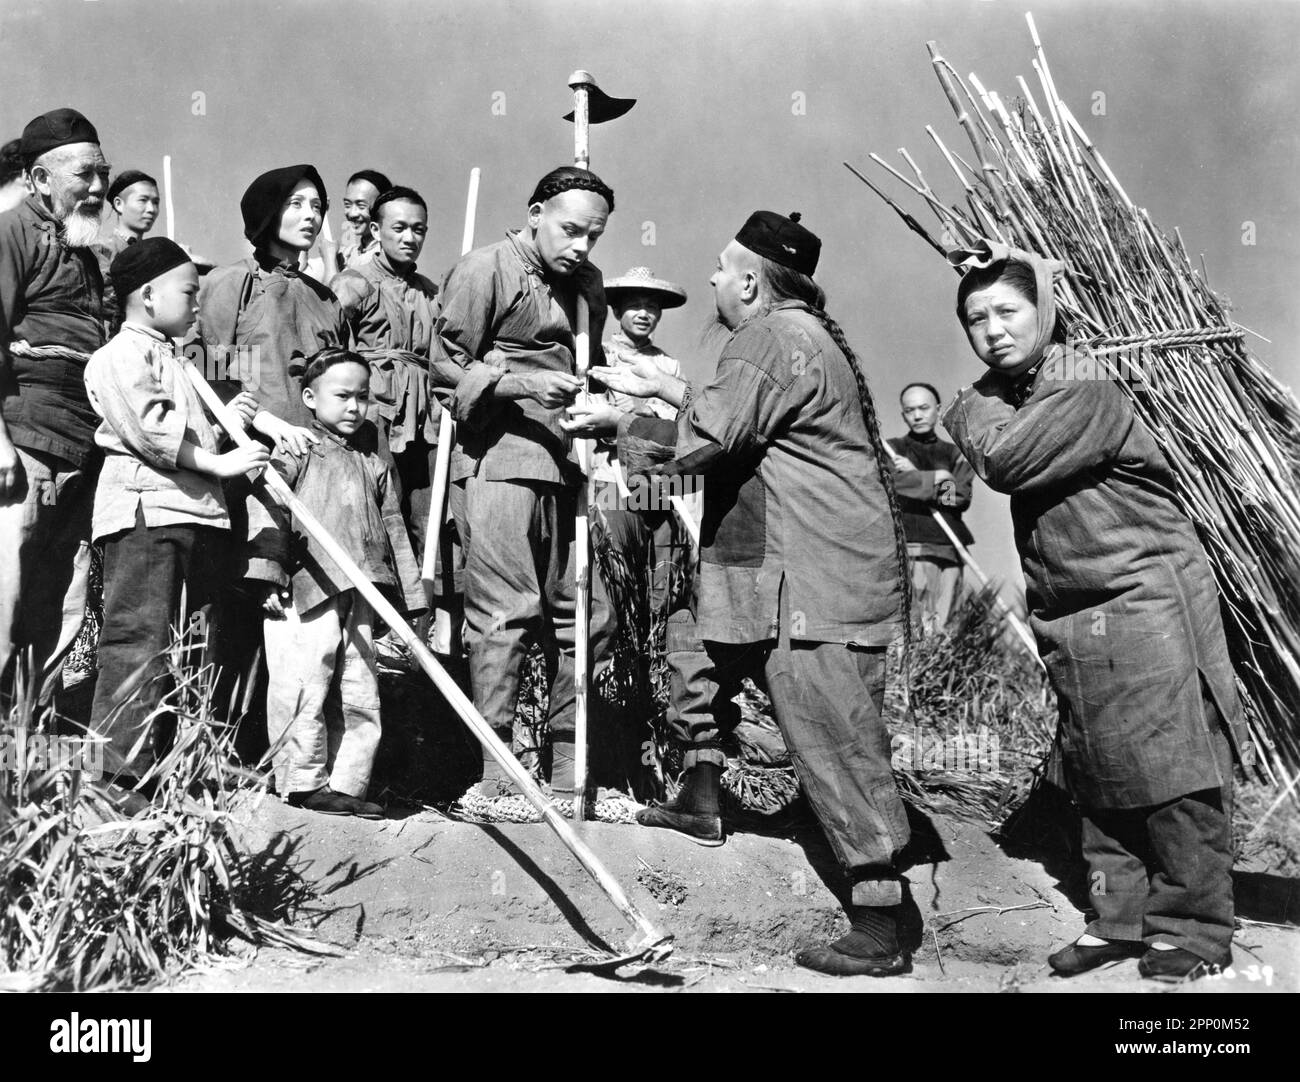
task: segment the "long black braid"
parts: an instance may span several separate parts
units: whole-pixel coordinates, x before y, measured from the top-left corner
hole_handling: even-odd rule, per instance
[[[765,302],[770,306],[786,299],[803,303],[829,334],[848,362],[856,381],[864,421],[875,457],[881,483],[886,494],[894,531],[898,569],[898,580],[902,601],[904,625],[904,673],[909,663],[913,637],[911,613],[912,597],[907,545],[896,495],[893,470],[881,436],[874,403],[862,368],[841,327],[825,312],[825,292],[812,278],[760,256]]]

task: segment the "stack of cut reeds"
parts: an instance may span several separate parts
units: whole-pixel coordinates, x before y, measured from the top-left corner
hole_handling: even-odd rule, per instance
[[[940,253],[987,238],[1066,262],[1067,272],[1057,286],[1058,306],[1068,322],[1070,343],[1105,363],[1130,396],[1173,467],[1182,505],[1197,527],[1220,590],[1227,637],[1248,721],[1259,748],[1258,770],[1270,780],[1294,792],[1300,760],[1300,404],[1247,350],[1241,329],[1189,259],[1177,229],[1173,240],[1156,228],[1146,210],[1134,204],[1057,92],[1031,15],[1026,17],[1037,54],[1032,63],[1040,88],[1038,96],[1019,78],[1019,100],[1005,101],[972,74],[964,81],[929,42],[933,67],[973,152],[974,165],[947,146],[932,127],[925,128],[963,188],[959,205],[943,202],[906,150],[899,150],[912,178],[873,154],[871,158],[923,200],[940,221],[939,240],[851,165],[844,163]]]

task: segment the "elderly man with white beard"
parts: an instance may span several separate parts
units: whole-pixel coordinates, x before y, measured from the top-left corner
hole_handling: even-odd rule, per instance
[[[99,456],[92,439],[99,420],[89,402],[83,372],[90,354],[105,343],[102,277],[91,245],[97,238],[110,171],[93,125],[75,109],[61,108],[34,118],[22,132],[20,151],[33,194],[0,216],[0,553],[0,681],[17,653],[31,649],[34,673],[51,678],[80,627],[88,575],[90,522]],[[53,679],[45,680],[46,693],[58,685]]]

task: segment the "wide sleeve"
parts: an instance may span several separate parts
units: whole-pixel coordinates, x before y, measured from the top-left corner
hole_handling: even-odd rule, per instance
[[[330,288],[337,298],[345,320],[349,323],[355,340],[358,321],[373,310],[377,303],[377,298],[371,298],[373,288],[370,282],[358,273],[348,270],[335,276],[330,283]]]
[[[965,457],[958,451],[953,457],[953,462],[950,468],[954,481],[955,503],[949,506],[949,510],[958,513],[962,513],[969,509],[972,501],[974,475],[974,471]]]
[[[208,379],[223,401],[228,401],[242,390],[241,374],[236,349],[236,329],[240,313],[247,301],[251,275],[245,263],[238,263],[212,272],[204,282],[199,299],[199,317],[186,345],[185,354]]]
[[[1004,382],[988,376],[961,392],[942,418],[946,428],[977,474],[994,490],[1008,494],[1029,493],[1058,485],[1086,471],[1106,467],[1117,457],[1135,420],[1132,408],[1111,378],[1077,379],[1040,375],[1031,395],[1018,410],[1008,399]]]
[[[114,348],[111,344],[96,352],[86,366],[84,376],[91,404],[128,450],[156,469],[176,470],[179,451],[186,438],[187,426],[171,392],[164,387],[159,377],[161,368],[151,364],[151,355],[130,347]],[[175,378],[186,378],[177,365]]]
[[[801,406],[793,392],[796,377],[776,338],[768,329],[756,326],[742,330],[733,337],[718,364],[714,378],[679,415],[678,458],[714,467],[725,461],[747,460],[761,452]]]
[[[248,536],[247,545],[247,568],[244,578],[268,582],[284,588],[288,586],[292,571],[292,516],[288,509],[273,497],[265,484],[254,484],[247,499]],[[268,468],[276,471],[292,489],[296,484],[301,471],[301,461],[289,451],[273,452]]]
[[[432,345],[430,370],[438,397],[448,406],[457,422],[473,426],[480,422],[493,399],[496,384],[504,373],[503,368],[486,363],[483,359],[489,348],[497,318],[499,284],[496,264],[489,250],[481,249],[462,258],[448,273],[440,293],[440,303]]]
[[[12,327],[19,321],[24,301],[24,286],[28,273],[27,245],[20,219],[14,213],[0,217],[0,400],[16,393],[18,388],[13,372],[9,346],[13,339]]]

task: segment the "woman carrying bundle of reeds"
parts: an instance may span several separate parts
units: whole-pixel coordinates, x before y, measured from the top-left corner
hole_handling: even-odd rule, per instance
[[[1064,334],[1058,328],[1052,282],[1063,266],[997,244],[950,255],[952,262],[969,267],[958,288],[957,312],[974,351],[990,370],[951,404],[942,421],[977,473],[995,490],[1008,493],[1033,628],[1060,706],[1059,748],[1069,789],[1082,813],[1082,845],[1095,919],[1079,939],[1048,958],[1056,973],[1069,977],[1117,959],[1140,956],[1139,971],[1146,977],[1180,981],[1230,963],[1233,920],[1230,840],[1232,761],[1247,746],[1213,578],[1192,524],[1176,503],[1170,465],[1106,366],[1065,364]]]

